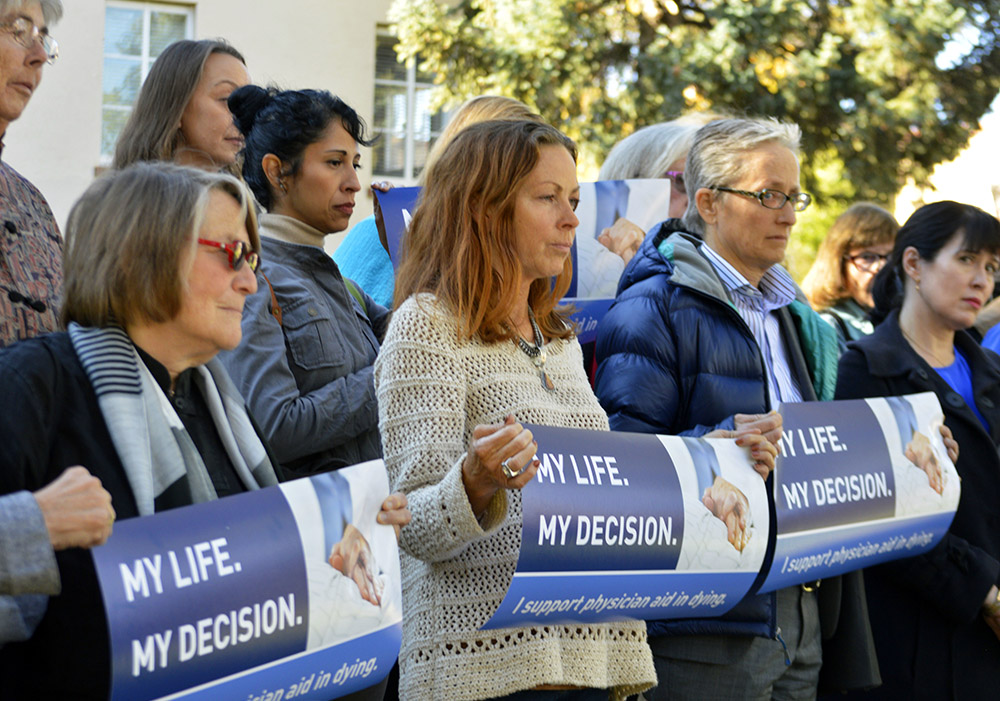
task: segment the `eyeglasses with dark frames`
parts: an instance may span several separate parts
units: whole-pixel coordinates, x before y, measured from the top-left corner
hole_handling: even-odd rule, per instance
[[[240,270],[245,260],[251,271],[256,272],[260,264],[260,256],[248,244],[241,241],[237,241],[226,244],[211,240],[198,238],[197,242],[202,245],[210,246],[224,250],[228,256],[228,263],[231,269],[235,271]]]
[[[883,267],[888,259],[887,255],[877,253],[869,251],[864,251],[854,255],[845,255],[844,260],[850,261],[857,269],[863,272],[877,272]]]
[[[665,171],[665,177],[671,180],[671,181],[676,188],[678,193],[686,195],[687,193],[684,178],[684,171]]]
[[[751,197],[757,199],[763,207],[774,210],[780,210],[791,200],[794,212],[802,212],[811,204],[812,196],[806,193],[798,193],[794,195],[789,195],[776,189],[766,189],[756,192],[718,186],[710,189]]]
[[[15,41],[25,48],[31,50],[37,42],[46,54],[46,60],[48,64],[53,64],[59,55],[59,49],[58,42],[48,34],[48,30],[37,26],[27,17],[20,16],[0,23],[0,29],[11,34]]]

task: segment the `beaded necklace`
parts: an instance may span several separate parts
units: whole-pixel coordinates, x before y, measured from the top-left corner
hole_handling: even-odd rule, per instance
[[[540,379],[543,386],[547,391],[555,391],[555,386],[550,377],[546,372],[544,368],[547,358],[546,353],[543,347],[543,338],[540,330],[536,322],[533,312],[529,307],[528,314],[534,337],[534,345],[530,344],[517,334],[516,342],[517,346],[527,355],[538,370]]]

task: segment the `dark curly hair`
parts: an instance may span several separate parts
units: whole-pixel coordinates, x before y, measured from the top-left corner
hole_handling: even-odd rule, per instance
[[[366,136],[366,125],[354,109],[328,91],[318,90],[282,90],[273,86],[266,88],[250,85],[235,90],[228,99],[228,105],[245,140],[243,178],[261,205],[270,210],[272,202],[271,186],[261,166],[262,157],[270,153],[278,157],[287,167],[282,176],[295,176],[301,165],[303,152],[311,144],[319,140],[334,119],[339,119],[344,128],[359,145],[371,146],[374,140]]]

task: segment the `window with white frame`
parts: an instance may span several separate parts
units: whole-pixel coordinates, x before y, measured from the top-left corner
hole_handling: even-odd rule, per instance
[[[132,109],[140,88],[154,61],[167,46],[177,40],[193,38],[193,7],[156,3],[108,0],[105,9],[103,73],[101,156],[106,162],[112,156],[117,139]]]
[[[431,147],[446,124],[447,116],[445,112],[431,112],[430,105],[432,78],[418,70],[415,60],[399,63],[395,50],[396,38],[387,32],[380,31],[376,38],[375,102],[373,132],[379,136],[374,147],[372,172],[377,175],[398,178],[405,184],[412,183],[422,170]]]

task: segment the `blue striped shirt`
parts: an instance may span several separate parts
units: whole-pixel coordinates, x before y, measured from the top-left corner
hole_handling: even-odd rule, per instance
[[[778,318],[774,311],[789,304],[795,299],[796,287],[790,276],[779,265],[774,265],[765,272],[760,281],[759,288],[752,286],[746,278],[707,244],[703,243],[701,249],[717,273],[735,307],[750,329],[761,352],[767,371],[768,388],[772,409],[776,409],[779,402],[802,402],[802,396],[790,366],[787,350],[781,334]]]

